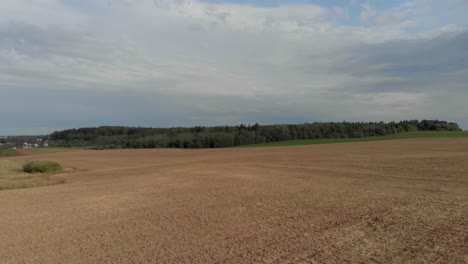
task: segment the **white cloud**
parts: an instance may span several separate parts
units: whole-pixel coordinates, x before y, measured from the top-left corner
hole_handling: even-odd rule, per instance
[[[332,9],[335,14],[340,18],[349,19],[350,17],[350,15],[348,9],[338,6],[334,6]]]
[[[349,19],[349,11],[341,7],[328,8],[315,5],[290,5],[275,7],[259,7],[231,4],[207,4],[192,0],[111,0],[91,2],[99,12],[94,13],[67,5],[58,0],[5,0],[0,3],[0,91],[20,99],[32,109],[43,108],[42,115],[50,115],[50,127],[107,124],[106,120],[113,120],[117,123],[139,125],[189,125],[193,123],[210,124],[225,122],[284,122],[295,120],[389,119],[412,118],[408,113],[418,113],[414,118],[430,112],[423,103],[429,101],[433,104],[437,80],[455,71],[450,64],[460,65],[458,72],[468,67],[451,55],[448,62],[438,61],[442,68],[435,72],[429,68],[438,66],[424,60],[428,55],[421,56],[418,49],[405,43],[418,43],[423,47],[445,54],[444,39],[451,39],[456,42],[461,31],[459,26],[432,28],[424,32],[409,33],[407,29],[418,24],[412,20],[414,5],[408,3],[394,9],[379,12],[366,3],[361,18],[370,21],[374,19],[382,23],[366,26],[338,24],[329,20],[331,15]],[[48,111],[43,104],[56,105],[73,100],[70,122],[63,122],[60,113]],[[444,88],[452,91],[456,97],[467,97],[458,88],[463,76],[458,74],[445,84]],[[90,115],[91,110],[102,113],[102,118],[87,123],[80,120]],[[0,122],[7,124],[12,118],[3,114],[8,106],[4,104],[0,107]],[[39,102],[26,96],[44,90],[48,95]],[[112,115],[113,108],[120,108],[120,104],[126,105],[127,114]],[[81,95],[99,98],[91,107]],[[392,107],[400,107],[401,111],[392,111]],[[454,43],[452,50],[461,50]],[[410,58],[415,64],[406,64]],[[432,41],[441,45],[430,46]],[[430,72],[430,78],[422,76]]]
[[[360,17],[363,21],[367,21],[371,18],[375,16],[377,13],[371,6],[368,2],[366,3],[361,5],[361,6],[363,9],[363,10],[360,15]]]
[[[2,0],[0,4],[0,24],[7,24],[13,22],[19,22],[28,24],[32,24],[43,27],[54,25],[58,25],[70,28],[76,28],[84,26],[88,24],[87,22],[88,16],[82,13],[79,13],[63,5],[57,0]]]

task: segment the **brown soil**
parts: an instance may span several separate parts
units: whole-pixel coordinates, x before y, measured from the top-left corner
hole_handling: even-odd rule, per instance
[[[8,158],[17,162],[29,159],[51,160],[81,170],[68,174],[66,184],[19,190],[0,191],[0,263],[468,263],[468,138],[454,139],[423,139],[275,148],[197,150],[125,150],[91,151],[81,150]]]

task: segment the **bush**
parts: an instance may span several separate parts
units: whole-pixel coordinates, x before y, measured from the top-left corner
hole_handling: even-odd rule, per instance
[[[55,162],[49,161],[33,161],[23,165],[23,171],[27,173],[52,173],[63,169],[61,165]]]

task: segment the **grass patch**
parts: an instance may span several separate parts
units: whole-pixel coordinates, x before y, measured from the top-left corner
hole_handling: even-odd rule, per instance
[[[76,150],[81,148],[61,147],[44,147],[42,148],[20,149],[18,152],[22,155],[28,155],[45,154],[49,154],[65,152]]]
[[[468,137],[468,131],[446,132],[419,131],[417,132],[412,132],[395,134],[391,135],[370,137],[361,138],[341,139],[319,139],[297,140],[284,141],[271,143],[238,146],[235,148],[267,147],[294,146],[321,144],[351,143],[352,142],[363,142],[385,140],[405,139],[418,138],[455,138]]]
[[[18,151],[14,149],[0,149],[0,157],[6,157],[19,155]]]
[[[23,166],[23,171],[27,173],[51,173],[59,171],[63,169],[63,167],[59,164],[55,162],[49,161],[31,161],[24,165]]]
[[[63,147],[41,147],[43,148],[38,148],[28,149],[32,152],[37,153],[52,153],[63,152],[72,150],[76,149],[80,149],[81,148]]]
[[[7,160],[0,160],[0,190],[6,190],[35,187],[46,186],[65,183],[66,179],[55,174],[34,174],[24,173],[22,167],[21,163],[13,161]]]

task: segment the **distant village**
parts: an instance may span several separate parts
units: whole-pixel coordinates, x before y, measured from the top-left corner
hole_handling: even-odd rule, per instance
[[[21,136],[14,136],[10,137],[0,137],[0,148],[7,149],[5,148],[12,149],[29,149],[34,148],[49,147],[50,145],[49,140],[45,139],[41,137]]]
[[[44,141],[41,139],[37,139],[35,143],[32,143],[24,142],[22,146],[23,149],[35,148],[42,147],[49,147],[49,143],[46,139],[46,141]],[[13,148],[15,148],[14,146]]]

